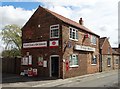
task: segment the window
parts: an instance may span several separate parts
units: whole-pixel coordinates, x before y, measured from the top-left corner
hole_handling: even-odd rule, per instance
[[[70,35],[70,39],[73,40],[78,40],[78,30],[74,28],[70,27],[69,32],[71,33],[69,33]]]
[[[108,58],[107,63],[108,66],[111,66],[111,58]]]
[[[54,25],[50,26],[50,38],[59,38],[59,23],[58,25]]]
[[[114,64],[119,64],[119,60],[117,59],[116,58],[116,63]]]
[[[96,37],[92,35],[91,38],[91,43],[95,45],[96,45]]]
[[[74,54],[73,54],[71,55],[70,56],[70,67],[74,67],[78,66],[78,55]]]
[[[92,55],[91,64],[95,65],[94,64],[96,65],[97,63],[97,55]]]

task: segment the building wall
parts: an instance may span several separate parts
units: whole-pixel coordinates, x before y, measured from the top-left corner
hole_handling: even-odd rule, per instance
[[[65,74],[64,76],[65,78],[70,77],[81,75],[87,74],[90,73],[94,73],[99,71],[99,44],[98,46],[99,42],[98,37],[97,38],[97,43],[96,45],[92,45],[90,42],[90,38],[86,38],[83,43],[84,44],[82,44],[83,38],[86,32],[84,32],[81,30],[79,30],[78,35],[79,33],[78,37],[79,37],[78,41],[74,41],[69,39],[69,26],[71,25],[63,24],[62,27],[62,39],[63,37],[62,41],[63,47],[62,46],[63,54],[63,59],[65,60],[69,60],[70,54],[78,54],[78,60],[79,58],[78,62],[79,66],[77,67],[70,67],[68,71],[66,71],[66,65],[67,64],[63,63],[64,69],[64,74]],[[92,52],[84,51],[78,51],[74,50],[74,48],[75,44],[80,45],[83,45],[93,47],[95,48],[95,52],[92,53],[96,55],[97,55],[97,65],[91,65],[91,56]],[[70,43],[71,45],[71,47],[67,47],[65,48],[66,45]]]
[[[106,39],[103,44],[102,49],[102,71],[106,71],[114,69],[113,68],[113,64],[112,53],[112,49],[108,39],[106,37]],[[108,58],[111,58],[111,66],[108,66],[107,63]],[[108,53],[108,51],[109,51],[109,52]]]
[[[22,29],[22,43],[33,42],[38,42],[47,41],[47,47],[43,48],[30,48],[26,49],[22,48],[22,55],[23,57],[27,55],[27,53],[28,51],[31,56],[32,54],[32,65],[30,66],[21,66],[21,71],[25,70],[26,68],[26,70],[31,67],[33,68],[37,68],[38,70],[38,76],[45,76],[49,77],[50,75],[50,56],[53,55],[59,55],[59,65],[60,69],[62,69],[61,64],[62,59],[61,44],[62,44],[61,41],[61,34],[60,37],[56,39],[50,39],[50,26],[53,25],[59,24],[59,26],[61,22],[55,17],[41,8],[38,8],[38,9],[33,15]],[[45,59],[47,62],[47,67],[39,66],[38,65],[38,57],[42,56],[44,61]],[[59,42],[59,46],[55,48],[50,48],[49,46],[49,42],[53,40],[58,40]],[[62,75],[63,74],[59,73],[59,77],[62,77]],[[59,29],[60,31],[59,32],[61,33],[61,30]],[[40,25],[40,27],[37,26]]]
[[[113,60],[111,55],[102,55],[102,71],[108,71],[113,70]],[[111,58],[110,66],[108,66],[107,62],[108,60],[106,59]]]
[[[119,67],[119,55],[113,55],[113,69],[118,69]],[[118,64],[116,64],[116,59],[118,59]]]

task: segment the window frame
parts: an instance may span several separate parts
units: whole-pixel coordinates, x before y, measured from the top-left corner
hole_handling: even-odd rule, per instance
[[[96,45],[97,43],[97,37],[93,35],[92,34],[90,40],[91,44]],[[94,41],[96,42],[93,42]]]
[[[119,59],[115,59],[115,64],[118,65],[119,63]]]
[[[97,65],[97,55],[92,54],[91,61],[91,65]],[[96,61],[94,64],[93,60],[95,56]]]
[[[107,58],[107,66],[110,67],[111,66],[111,58]],[[110,61],[108,61],[109,59]],[[110,63],[110,64],[109,65],[109,63]]]
[[[69,62],[69,67],[78,67],[79,65],[79,63],[78,54],[72,54],[69,56],[69,60],[70,64]],[[77,57],[77,64],[74,64],[75,60],[73,60],[73,56],[75,56],[76,59]],[[71,63],[71,59],[72,61],[72,66]]]
[[[57,24],[55,25],[51,25],[50,28],[50,39],[59,38],[59,30],[60,26],[61,25]],[[57,29],[58,31],[58,35],[57,33],[58,36],[56,37],[52,37],[51,33],[52,34],[51,32],[56,29]],[[54,28],[52,27],[57,26],[59,27]]]
[[[69,27],[69,39],[71,40],[78,41],[78,29],[71,27]],[[72,36],[73,36],[73,31],[75,34],[74,40],[73,37],[72,38],[71,36],[71,29],[72,31]]]

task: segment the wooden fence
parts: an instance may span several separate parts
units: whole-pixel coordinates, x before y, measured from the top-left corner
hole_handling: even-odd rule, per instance
[[[8,73],[19,74],[20,72],[20,70],[21,58],[2,58],[2,73]]]

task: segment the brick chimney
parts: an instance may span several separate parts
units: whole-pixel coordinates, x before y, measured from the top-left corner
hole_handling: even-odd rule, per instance
[[[83,25],[83,21],[82,18],[80,18],[79,23],[81,25]]]

